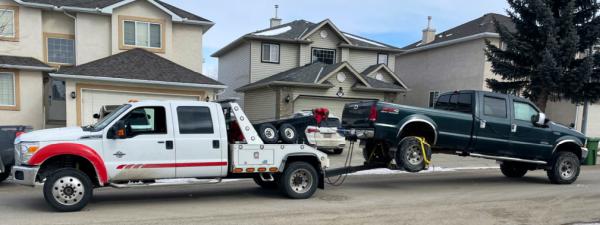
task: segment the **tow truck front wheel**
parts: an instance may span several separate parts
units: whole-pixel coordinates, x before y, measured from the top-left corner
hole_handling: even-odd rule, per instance
[[[304,162],[293,162],[287,167],[282,176],[279,183],[281,191],[286,195],[291,198],[296,199],[306,199],[311,197],[316,191],[318,184],[318,175],[316,170],[311,164]]]
[[[75,169],[68,168],[58,170],[48,176],[44,184],[44,196],[47,203],[58,211],[65,212],[69,212],[78,211],[84,208],[90,200],[93,194],[93,186],[89,177],[84,173]]]

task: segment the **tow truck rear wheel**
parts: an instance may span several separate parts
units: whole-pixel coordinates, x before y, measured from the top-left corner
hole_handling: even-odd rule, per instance
[[[90,200],[93,194],[93,185],[89,177],[84,173],[78,170],[71,168],[64,168],[66,169],[61,169],[54,172],[45,179],[43,191],[46,202],[52,207],[58,211],[65,212],[69,212],[78,211],[84,208]]]
[[[290,198],[297,199],[305,199],[309,198],[316,192],[318,184],[318,175],[316,170],[311,164],[304,162],[292,162],[284,171],[279,183],[279,187],[282,192]]]
[[[551,163],[551,169],[547,171],[547,175],[552,184],[571,184],[576,180],[579,175],[580,171],[580,161],[578,157],[574,153],[570,152],[558,152],[555,156]]]
[[[500,166],[501,171],[506,177],[513,178],[520,178],[524,176],[528,171],[525,167],[515,163],[507,162],[503,162]]]
[[[279,185],[278,184],[279,179],[277,176],[273,175],[273,181],[267,181],[263,180],[260,176],[262,175],[258,175],[254,177],[253,178],[254,182],[261,187],[265,189],[277,189]]]

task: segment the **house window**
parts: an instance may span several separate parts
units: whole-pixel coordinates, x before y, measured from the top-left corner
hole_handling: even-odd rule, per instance
[[[429,94],[429,104],[428,104],[430,108],[433,107],[437,100],[440,94],[440,92],[438,91],[430,91]]]
[[[59,37],[55,37],[51,36],[47,38],[47,62],[50,63],[62,64],[73,65],[75,64],[75,42],[73,38]]]
[[[332,49],[314,48],[312,50],[312,62],[321,62],[327,64],[334,64],[336,60],[336,50]]]
[[[0,6],[0,40],[13,41],[18,41],[19,21],[19,11],[18,7],[8,6]]]
[[[377,56],[377,64],[383,64],[388,65],[388,54],[378,53]]]
[[[1,72],[0,75],[0,106],[16,106],[16,81],[15,74],[13,73]]]
[[[261,61],[263,62],[270,63],[279,63],[280,61],[280,44],[264,43],[262,45]]]
[[[138,47],[147,48],[162,49],[162,40],[163,36],[162,25],[161,23],[147,22],[143,21],[123,20],[123,42],[125,46]]]

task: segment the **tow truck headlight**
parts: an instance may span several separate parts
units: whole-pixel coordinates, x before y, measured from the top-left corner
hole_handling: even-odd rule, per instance
[[[39,143],[37,142],[21,142],[18,146],[18,153],[20,156],[18,159],[21,164],[26,164],[30,159],[39,149]]]

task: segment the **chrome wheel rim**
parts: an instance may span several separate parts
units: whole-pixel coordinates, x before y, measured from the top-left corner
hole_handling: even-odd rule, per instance
[[[423,158],[421,155],[421,150],[415,145],[411,145],[413,146],[410,146],[406,153],[406,158],[408,163],[409,163],[412,165],[417,165],[423,162]]]
[[[569,161],[562,161],[559,166],[559,170],[560,174],[563,179],[569,179],[573,176],[575,172],[575,168],[573,164]]]
[[[55,181],[52,187],[52,193],[55,200],[61,204],[66,205],[74,205],[78,203],[84,198],[85,190],[82,182],[77,178],[69,176],[65,176]]]
[[[275,136],[275,131],[271,128],[266,128],[264,131],[265,136],[270,139],[274,138]]]
[[[290,139],[294,137],[295,133],[291,128],[286,128],[284,131],[285,134],[287,138],[291,138]]]
[[[290,176],[290,181],[291,187],[294,192],[302,194],[308,192],[311,188],[313,184],[313,180],[312,176],[308,170],[304,169],[298,169],[293,172],[291,178]]]

